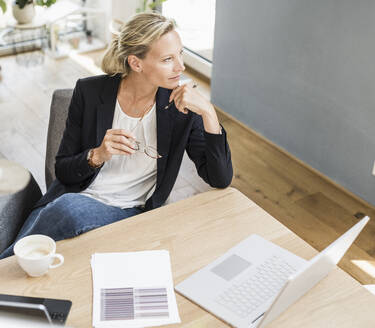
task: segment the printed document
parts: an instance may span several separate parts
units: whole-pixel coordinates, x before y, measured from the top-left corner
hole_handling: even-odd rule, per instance
[[[169,252],[165,250],[132,252],[120,253],[97,253],[92,255],[91,262],[93,281],[93,324],[94,328],[139,327],[156,326],[181,322],[179,315],[174,291]]]

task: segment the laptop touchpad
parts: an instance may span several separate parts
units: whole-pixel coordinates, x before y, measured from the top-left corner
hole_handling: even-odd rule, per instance
[[[222,262],[211,269],[212,272],[219,276],[227,281],[229,281],[251,265],[252,264],[241,257],[235,254],[233,254]]]

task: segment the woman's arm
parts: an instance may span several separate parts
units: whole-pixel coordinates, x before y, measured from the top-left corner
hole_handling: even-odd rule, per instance
[[[225,131],[220,125],[213,105],[195,89],[193,82],[180,86],[173,90],[168,101],[174,101],[177,109],[181,112],[185,113],[189,110],[196,114],[194,120],[186,149],[189,156],[193,161],[201,178],[213,187],[220,188],[224,188],[230,185],[233,175],[230,150],[228,145]]]
[[[224,188],[229,186],[232,180],[233,172],[230,149],[227,141],[225,129],[221,126],[221,134],[215,134],[205,131],[202,119],[200,116],[196,116],[193,125],[188,141],[186,149],[188,155],[195,164],[198,173],[201,178],[212,187],[219,188]]]
[[[74,89],[73,94],[69,108],[66,125],[60,146],[56,156],[55,171],[57,179],[62,183],[66,185],[72,185],[82,183],[95,175],[97,169],[95,169],[89,166],[87,160],[87,156],[89,149],[83,149],[81,137],[82,131],[83,119],[84,101],[80,85],[80,80],[78,80]]]
[[[202,117],[204,129],[207,132],[213,134],[221,134],[221,127],[217,117],[217,115],[213,105],[209,102],[209,109],[208,109],[201,115]]]
[[[105,162],[111,159],[112,155],[128,155],[134,153],[134,149],[132,149],[134,136],[129,132],[119,129],[108,129],[100,145],[96,148],[96,134],[91,134],[92,142],[88,134],[89,132],[96,131],[95,108],[85,114],[85,98],[82,91],[82,81],[78,80],[72,96],[65,128],[63,136],[56,158],[55,168],[56,176],[60,182],[66,185],[72,185],[79,184],[83,189],[87,185],[100,169]],[[89,95],[95,92],[88,87],[86,91]],[[88,155],[91,149],[92,153],[89,166]]]

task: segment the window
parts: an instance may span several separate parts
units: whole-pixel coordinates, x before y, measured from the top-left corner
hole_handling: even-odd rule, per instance
[[[213,53],[214,39],[215,9],[216,0],[168,0],[163,3],[162,11],[163,15],[173,18],[176,22],[183,43],[185,47],[185,63],[208,77],[211,77],[211,70]]]

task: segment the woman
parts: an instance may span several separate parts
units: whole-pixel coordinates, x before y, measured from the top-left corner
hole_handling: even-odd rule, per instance
[[[63,137],[56,158],[55,170],[57,178],[29,216],[15,240],[27,235],[38,233],[48,235],[56,240],[69,238],[101,226],[159,207],[165,203],[176,180],[185,149],[196,166],[199,175],[213,187],[224,188],[230,184],[232,177],[231,156],[224,129],[220,126],[213,105],[197,92],[192,82],[179,87],[179,79],[185,68],[182,59],[183,46],[172,21],[158,14],[140,14],[133,17],[122,29],[118,37],[114,39],[103,60],[102,69],[107,74],[78,80],[73,93]],[[13,254],[13,244],[0,255],[5,257]]]

